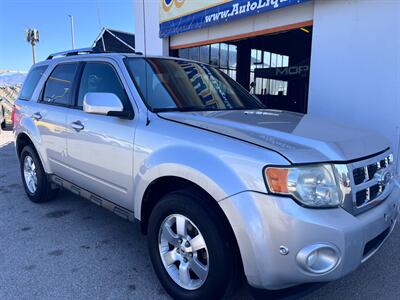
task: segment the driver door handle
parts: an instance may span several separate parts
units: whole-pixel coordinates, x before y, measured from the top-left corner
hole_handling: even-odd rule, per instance
[[[76,121],[71,123],[71,127],[77,132],[79,132],[84,129],[84,126],[81,121],[77,120],[79,121]]]
[[[37,112],[31,115],[33,116],[31,116],[34,120],[38,120],[37,121],[42,119],[42,116],[40,112]]]

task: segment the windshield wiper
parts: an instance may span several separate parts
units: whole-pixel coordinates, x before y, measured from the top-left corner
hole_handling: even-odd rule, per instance
[[[180,111],[184,111],[182,112],[189,111],[202,111],[219,110],[216,108],[210,108],[203,106],[187,106],[185,107],[181,107],[177,109]]]
[[[155,108],[154,107],[153,112],[167,112],[176,111],[181,112],[198,111],[212,111],[219,110],[221,109],[212,108],[208,108],[204,106],[186,106],[184,107],[166,108]]]
[[[187,106],[185,107],[165,108],[153,108],[153,110],[152,111],[156,113],[161,112],[181,112],[200,111],[225,111],[244,110],[249,110],[262,109],[260,108],[250,108],[246,107],[226,108],[208,108],[204,106]]]
[[[177,111],[177,108],[152,108],[151,111],[155,113],[162,112],[170,112]]]

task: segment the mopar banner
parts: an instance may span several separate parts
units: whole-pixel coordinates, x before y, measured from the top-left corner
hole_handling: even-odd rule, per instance
[[[196,0],[160,0],[160,37],[165,37],[191,30],[197,29],[215,24],[229,21],[242,17],[265,12],[300,3],[308,1],[309,0],[206,0],[202,1]]]

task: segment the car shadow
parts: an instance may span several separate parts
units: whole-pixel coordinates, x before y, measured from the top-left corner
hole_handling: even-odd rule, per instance
[[[307,284],[304,284],[289,288],[282,290],[274,291],[251,288],[248,284],[246,288],[251,296],[256,300],[261,299],[287,300],[298,299],[304,297],[311,294],[325,286],[328,283],[311,283]]]

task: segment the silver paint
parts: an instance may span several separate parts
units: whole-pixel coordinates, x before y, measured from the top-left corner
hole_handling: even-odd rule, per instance
[[[125,67],[122,54],[93,54],[74,56],[42,62],[49,66],[34,93],[32,101],[16,100],[15,136],[26,135],[30,138],[39,155],[46,173],[57,175],[134,213],[136,219],[141,219],[144,194],[152,182],[166,176],[180,177],[190,181],[206,190],[212,198],[216,200],[228,219],[237,240],[247,279],[252,286],[273,289],[278,289],[306,282],[327,281],[339,278],[354,270],[365,260],[362,255],[365,243],[378,235],[387,228],[395,226],[398,210],[394,209],[400,196],[399,187],[393,184],[372,209],[358,211],[356,216],[349,213],[355,193],[351,172],[357,166],[376,159],[375,157],[359,162],[357,160],[386,149],[389,143],[380,136],[372,133],[326,122],[307,115],[271,110],[180,113],[163,113],[159,115],[148,112]],[[128,120],[110,116],[89,114],[81,110],[38,103],[43,84],[58,62],[97,61],[111,64],[117,72],[133,106],[134,120]],[[335,164],[335,173],[341,185],[346,210],[342,208],[320,210],[301,207],[291,199],[268,194],[262,172],[266,165],[289,166],[293,163],[308,163],[356,160],[349,164]],[[344,256],[332,272],[317,276],[308,274],[297,265],[295,255],[306,246],[321,243],[335,244]],[[286,255],[281,255],[277,249],[283,244],[291,251]],[[41,119],[35,118],[39,112]]]
[[[110,112],[123,112],[123,106],[119,98],[115,94],[109,93],[88,93],[84,96],[83,105],[83,111],[87,113],[96,114],[106,115]]]

